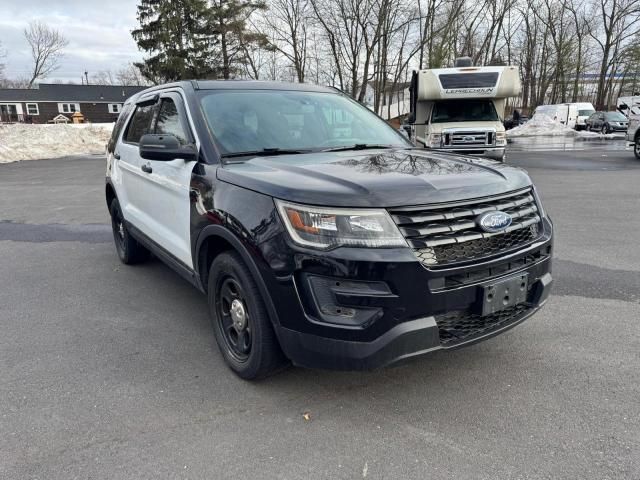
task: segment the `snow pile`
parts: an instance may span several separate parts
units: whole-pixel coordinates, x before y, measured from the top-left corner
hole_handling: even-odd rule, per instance
[[[53,158],[71,155],[103,153],[113,127],[113,123],[107,124],[58,124],[36,125],[20,124],[0,125],[0,163],[8,163],[23,160]]]
[[[612,140],[624,139],[626,135],[622,132],[618,132],[606,134],[604,134],[597,132],[588,131],[582,130],[584,131],[579,131],[575,132],[576,138],[580,140],[599,139]]]
[[[577,131],[564,125],[545,114],[539,113],[532,117],[529,121],[522,125],[507,131],[506,135],[511,138],[518,137],[547,136],[572,136],[579,140],[599,139],[600,140],[616,140],[624,138],[624,133],[618,132],[617,133],[603,134],[598,132],[582,131]]]
[[[541,113],[537,113],[529,121],[524,124],[507,131],[506,134],[509,137],[540,136],[562,136],[575,135],[576,131],[555,120],[549,116]]]

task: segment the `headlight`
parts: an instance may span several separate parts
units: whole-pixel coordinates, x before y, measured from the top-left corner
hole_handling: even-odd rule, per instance
[[[495,136],[496,140],[496,145],[498,146],[502,146],[506,144],[506,133],[504,132],[496,132]]]
[[[433,147],[437,147],[441,146],[442,139],[442,135],[438,133],[436,134],[431,134],[430,137],[430,146]]]
[[[407,243],[386,211],[375,209],[350,209],[314,207],[275,200],[277,208],[290,236],[295,243],[305,246],[322,249],[328,249],[340,246],[369,247],[377,248],[390,247],[406,247]]]

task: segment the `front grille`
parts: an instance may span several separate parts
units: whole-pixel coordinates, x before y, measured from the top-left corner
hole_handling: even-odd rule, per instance
[[[453,147],[476,146],[492,146],[495,142],[495,136],[494,132],[478,131],[461,132],[458,131],[454,132],[444,132],[443,141],[444,146]]]
[[[441,315],[437,315],[435,318],[439,331],[440,341],[443,346],[452,346],[456,344],[471,340],[475,337],[480,336],[493,330],[506,326],[510,323],[518,320],[529,311],[532,307],[526,304],[519,304],[509,308],[484,317],[480,315],[471,313],[467,311],[454,311]]]
[[[447,265],[494,255],[523,247],[539,237],[541,218],[531,188],[513,193],[479,200],[429,206],[399,208],[390,210],[392,217],[420,261],[427,266]],[[476,218],[481,214],[496,210],[504,211],[512,216],[513,222],[505,231],[494,233],[485,232],[477,225]]]

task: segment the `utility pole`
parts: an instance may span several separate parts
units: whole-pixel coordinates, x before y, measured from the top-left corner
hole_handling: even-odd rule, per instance
[[[88,75],[88,71],[85,71],[84,73],[86,81],[86,85],[89,85]]]

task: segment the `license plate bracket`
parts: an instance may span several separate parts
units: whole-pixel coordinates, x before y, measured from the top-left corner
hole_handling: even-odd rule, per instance
[[[522,273],[494,282],[481,285],[481,315],[485,316],[493,314],[509,308],[526,301],[528,289],[528,273]]]

